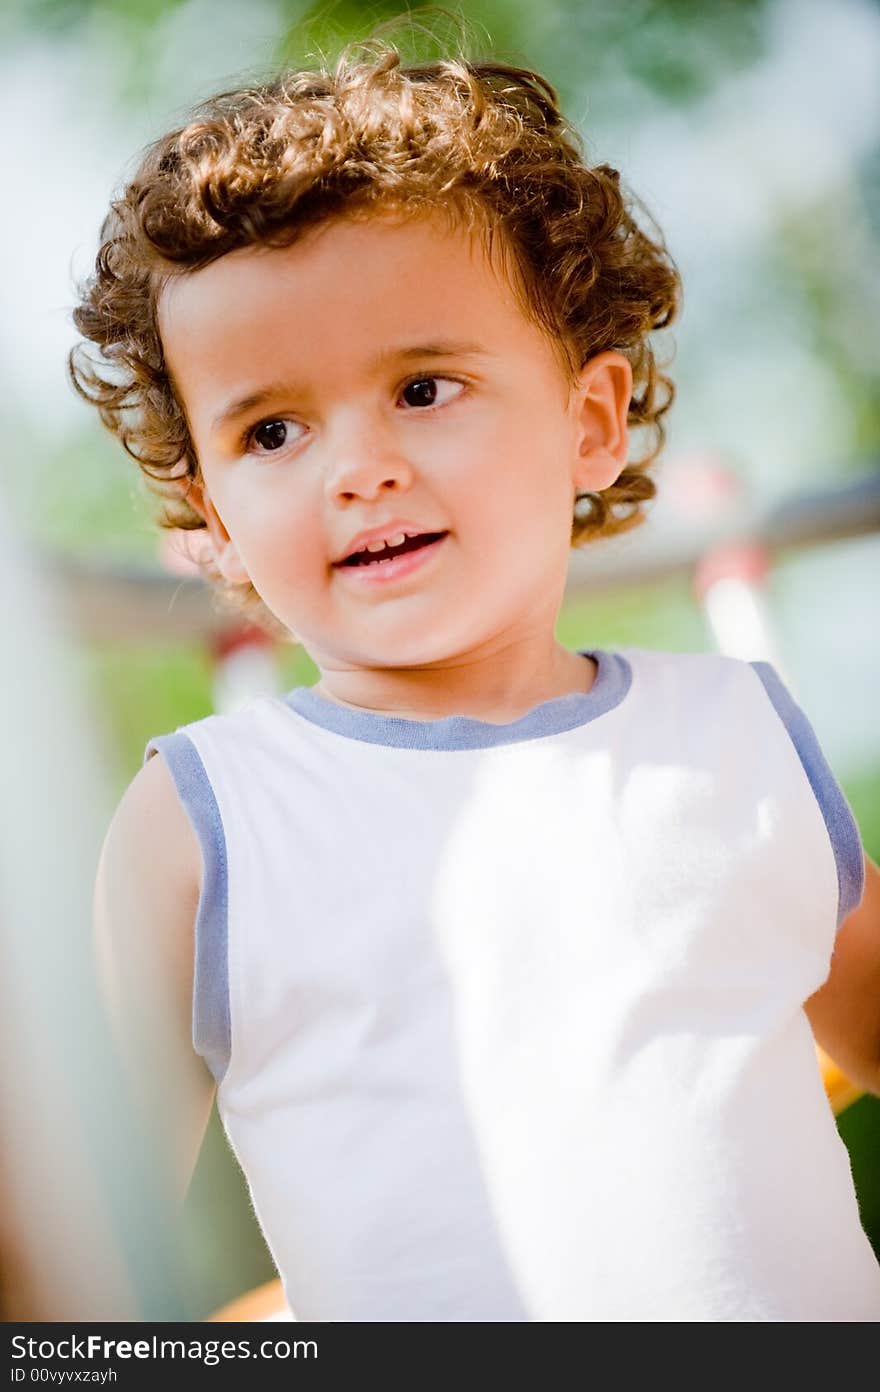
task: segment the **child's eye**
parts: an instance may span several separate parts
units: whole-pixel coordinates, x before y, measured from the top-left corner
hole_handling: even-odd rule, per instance
[[[412,406],[427,408],[447,404],[447,400],[455,398],[455,392],[443,399],[441,391],[439,401],[437,385],[448,388],[457,388],[462,392],[465,388],[465,384],[456,379],[429,375],[411,379],[404,387],[402,393],[403,398],[409,395],[411,399],[406,403]]]
[[[465,390],[465,383],[456,379],[437,376],[425,375],[412,379],[404,386],[401,395],[409,398],[407,405],[424,409],[443,405]],[[255,446],[257,455],[278,452],[301,437],[294,435],[291,440],[290,426],[299,427],[299,423],[289,418],[280,417],[263,420],[245,431],[241,440],[241,448],[246,451]]]
[[[260,422],[246,431],[242,442],[243,448],[247,449],[254,444],[260,447],[257,453],[276,452],[289,443],[289,427],[299,424],[287,418],[276,418]]]

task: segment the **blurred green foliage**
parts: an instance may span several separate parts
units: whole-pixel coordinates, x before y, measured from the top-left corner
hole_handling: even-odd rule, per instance
[[[618,0],[614,3],[573,3],[569,0],[547,0],[539,7],[526,0],[474,0],[446,5],[409,5],[398,0],[340,0],[310,5],[294,0],[279,0],[276,59],[299,62],[372,32],[376,26],[404,15],[412,16],[415,33],[406,52],[420,58],[434,51],[425,28],[447,36],[462,17],[475,35],[484,30],[494,52],[519,53],[530,62],[558,68],[575,63],[579,78],[591,82],[608,67],[608,55],[625,57],[626,65],[641,82],[673,101],[690,102],[712,86],[720,69],[751,62],[759,51],[759,19],[765,0],[718,0],[711,6],[699,0]],[[187,0],[5,0],[2,31],[11,36],[26,31],[68,39],[112,23],[130,43],[120,51],[120,61],[133,67],[142,65],[143,49],[161,21],[186,6]]]

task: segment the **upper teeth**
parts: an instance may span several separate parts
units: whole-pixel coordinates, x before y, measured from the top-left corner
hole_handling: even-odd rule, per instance
[[[387,546],[393,547],[402,544],[406,538],[406,534],[400,533],[395,536],[387,538],[386,540],[371,542],[364,549],[370,552],[375,552],[383,550]]]

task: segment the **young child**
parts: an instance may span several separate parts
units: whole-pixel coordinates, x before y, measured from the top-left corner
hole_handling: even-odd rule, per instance
[[[72,351],[71,376],[167,501],[163,524],[203,529],[205,573],[306,648],[321,673],[319,682],[154,737],[108,828],[96,884],[96,941],[118,1036],[147,1115],[171,1151],[182,1199],[214,1099],[296,1318],[325,1321],[625,1321],[874,1320],[880,1317],[880,1270],[861,1225],[849,1164],[817,1068],[817,1039],[860,1087],[880,1094],[880,878],[809,724],[767,662],[634,648],[567,650],[554,637],[571,549],[641,523],[671,390],[649,336],[674,318],[679,280],[659,234],[644,231],[610,166],[589,167],[547,81],[529,70],[461,58],[405,68],[392,45],[377,43],[364,55],[211,100],[151,147],[107,218],[96,267],[73,317],[100,354]],[[643,458],[629,459],[629,430],[648,433]]]

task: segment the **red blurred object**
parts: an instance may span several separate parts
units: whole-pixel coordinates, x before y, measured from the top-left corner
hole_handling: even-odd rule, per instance
[[[710,588],[718,581],[726,579],[736,579],[748,585],[762,585],[770,569],[771,561],[767,548],[761,543],[746,541],[719,544],[708,551],[698,561],[694,571],[693,584],[697,600],[701,602]]]
[[[221,662],[244,649],[253,648],[271,650],[275,648],[275,640],[259,626],[242,621],[237,623],[232,623],[217,634],[214,638],[211,646],[212,654],[216,661]]]
[[[710,454],[696,454],[677,457],[667,464],[660,480],[661,491],[680,516],[690,521],[712,521],[743,502],[744,490],[742,477],[732,469],[721,456]]]

